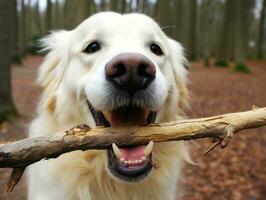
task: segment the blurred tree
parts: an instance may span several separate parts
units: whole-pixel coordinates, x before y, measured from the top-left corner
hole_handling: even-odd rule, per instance
[[[54,7],[52,17],[53,17],[52,21],[53,21],[55,27],[57,28],[61,28],[61,12],[59,0],[56,0],[54,3]]]
[[[43,36],[44,32],[53,28],[57,29],[61,28],[72,29],[90,15],[96,12],[108,10],[118,11],[122,13],[133,12],[142,12],[151,16],[160,24],[166,34],[176,39],[184,44],[189,59],[202,58],[208,63],[208,58],[215,57],[218,64],[226,65],[229,59],[236,59],[241,60],[239,55],[244,52],[242,57],[246,58],[248,56],[256,54],[259,58],[262,53],[265,43],[265,0],[257,1],[255,0],[246,0],[244,4],[238,7],[237,0],[138,0],[46,0],[46,7],[39,7],[41,0],[20,0],[18,12],[19,18],[19,48],[21,53],[25,54],[28,50],[28,43],[35,36]],[[260,20],[250,14],[254,9],[255,1],[258,3],[264,3],[262,7]],[[256,39],[256,47],[247,45],[250,40],[252,45]],[[15,21],[9,25],[11,26],[16,23]],[[74,9],[77,14],[72,14]],[[15,0],[9,0],[11,4]],[[15,16],[16,13],[9,13]],[[235,49],[240,48],[241,52]]]
[[[4,120],[8,120],[16,115],[16,110],[13,103],[12,99],[11,86],[11,81],[10,58],[12,47],[10,42],[13,38],[11,36],[11,32],[14,30],[11,30],[10,25],[10,21],[8,20],[10,16],[10,13],[14,12],[15,7],[13,6],[16,4],[11,4],[10,1],[2,0],[0,0],[0,28],[5,31],[0,31],[0,45],[1,43],[0,50],[0,122]]]
[[[137,12],[141,12],[142,8],[143,7],[139,5],[142,5],[140,4],[140,0],[135,0],[136,4],[135,6],[136,6],[134,11]]]
[[[29,43],[31,39],[32,29],[31,24],[32,26],[32,16],[33,18],[31,6],[32,2],[33,1],[29,0],[27,2],[27,4],[25,4],[26,11],[25,15],[26,13],[26,19],[25,23],[26,29],[26,53],[28,52],[29,48]]]
[[[27,21],[26,14],[26,6],[24,0],[21,0],[21,6],[20,4],[21,9],[20,26],[19,25],[20,33],[20,43],[19,50],[21,55],[24,56],[27,52],[27,43],[28,41],[27,36],[26,19]]]
[[[200,52],[202,52],[203,57],[205,66],[209,66],[210,65],[209,61],[210,57],[210,43],[211,45],[210,32],[211,34],[210,28],[211,28],[213,23],[213,19],[211,13],[212,6],[213,2],[213,0],[203,0],[200,9],[201,7],[200,14],[200,25],[199,29],[200,35],[200,41],[202,42],[198,42],[198,47],[200,43],[201,44],[201,48],[199,48]]]
[[[100,5],[100,7],[101,11],[105,11],[106,9],[106,0],[101,0]]]
[[[132,7],[133,4],[133,0],[130,0],[128,3],[128,7],[127,12],[132,12],[133,10],[132,9],[133,5]]]
[[[235,8],[235,24],[234,29],[235,27],[234,34],[234,39],[235,43],[234,48],[234,59],[237,67],[239,65],[244,66],[245,64],[246,54],[246,50],[248,42],[249,26],[250,18],[250,14],[252,10],[252,6],[254,2],[254,0],[246,0],[244,4],[241,0],[234,0]]]
[[[141,4],[142,3],[141,5],[140,12],[148,14],[148,4],[147,0],[142,0]]]
[[[10,13],[10,28],[12,31],[10,32],[11,42],[12,47],[11,48],[11,58],[12,62],[16,63],[20,63],[21,61],[20,54],[19,56],[18,38],[18,23],[17,6],[17,1],[15,0],[9,0],[10,6],[16,9],[12,9]]]
[[[236,63],[241,65],[245,63],[245,50],[244,32],[246,28],[242,25],[244,25],[244,20],[248,20],[242,18],[244,14],[246,6],[240,1],[242,0],[234,0],[235,6],[235,23],[234,38],[235,42],[234,53],[234,58]]]
[[[189,7],[188,26],[187,35],[188,36],[186,41],[186,45],[188,53],[188,56],[190,60],[195,60],[197,55],[195,54],[197,53],[196,50],[196,31],[197,23],[196,25],[197,15],[197,0],[190,0],[188,1]]]
[[[64,10],[63,8],[64,15],[63,13],[64,19],[64,28],[66,29],[70,29],[74,28],[77,24],[81,22],[82,21],[78,21],[78,17],[77,15],[73,15],[73,10],[78,10],[80,3],[80,1],[66,0],[64,2]]]
[[[45,24],[45,31],[46,33],[50,31],[52,27],[52,4],[51,0],[47,0],[46,3],[46,9]]]
[[[234,59],[235,63],[234,70],[237,71],[246,73],[250,73],[250,72],[249,68],[245,65],[246,60],[246,56],[249,37],[249,25],[250,25],[252,9],[254,5],[254,0],[246,0],[244,5],[241,0],[235,0],[233,1],[235,8],[235,16],[234,37],[234,42],[235,40],[234,49]]]
[[[183,39],[183,34],[182,36],[183,30],[183,15],[182,17],[183,13],[182,12],[183,8],[183,4],[184,4],[183,0],[175,0],[174,3],[174,7],[173,5],[174,10],[173,14],[174,18],[174,22],[173,23],[175,26],[175,31],[174,35],[176,35],[173,37],[177,39],[175,40],[182,41]]]
[[[91,7],[92,5],[90,0],[80,0],[79,9],[79,13],[78,11],[79,16],[78,18],[78,22],[81,22],[90,16],[91,12]]]
[[[63,9],[63,27],[64,29],[68,29],[68,19],[67,21],[68,17],[68,11],[70,6],[69,5],[69,0],[64,0]]]
[[[260,19],[259,28],[257,42],[257,57],[258,59],[262,59],[263,57],[263,49],[265,33],[265,25],[266,11],[265,13],[266,7],[266,0],[263,0],[262,9],[261,8]]]
[[[234,18],[234,14],[235,10],[234,5],[231,0],[226,0],[225,2],[225,6],[223,15],[223,19],[221,33],[220,41],[217,53],[216,61],[216,65],[221,66],[228,66],[228,60],[232,54],[229,52],[232,52],[234,42],[233,40],[233,36]]]
[[[118,10],[118,0],[111,0],[110,5],[110,10],[115,11],[117,12]]]
[[[34,17],[33,17],[35,29],[35,33],[41,36],[44,34],[43,23],[39,6],[39,1],[36,1],[33,10],[34,8],[33,14],[34,12]]]
[[[127,0],[126,2],[126,0],[121,0],[121,8],[120,12],[123,13],[127,12],[126,11]]]
[[[157,0],[155,7],[155,18],[158,19],[160,25],[164,31],[167,35],[171,36],[173,28],[171,25],[172,25],[172,20],[171,15],[169,15],[170,10],[171,10],[169,2],[165,3],[167,2],[163,0]]]

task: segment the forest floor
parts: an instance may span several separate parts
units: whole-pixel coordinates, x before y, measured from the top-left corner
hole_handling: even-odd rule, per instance
[[[190,147],[193,159],[198,165],[184,164],[180,187],[176,196],[183,200],[266,200],[266,128],[260,128],[258,129],[248,130],[243,133],[236,135],[226,149],[217,148],[205,156],[203,156],[203,152],[212,142],[208,140],[200,140],[192,142],[188,142]],[[261,107],[266,106],[266,62],[247,62],[253,72],[249,74],[236,73],[227,68],[211,67],[205,67],[199,62],[194,62],[189,76],[190,82],[189,86],[191,93],[191,107],[188,111],[188,117],[201,117],[221,114],[224,113],[248,110],[254,105]],[[7,122],[0,124],[0,143],[5,143],[25,138],[29,123],[36,114],[36,107],[41,91],[35,82],[37,71],[37,67],[44,58],[36,56],[32,56],[25,59],[22,65],[12,67],[13,79],[12,77],[13,95],[16,106],[21,116],[18,120],[11,124]],[[25,175],[11,194],[0,192],[0,200],[26,200],[26,192]],[[0,190],[3,191],[5,183],[7,182],[10,171],[9,169],[0,169]]]

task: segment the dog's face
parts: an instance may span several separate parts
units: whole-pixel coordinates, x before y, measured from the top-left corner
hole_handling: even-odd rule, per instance
[[[40,73],[41,80],[48,91],[56,94],[51,100],[47,100],[47,105],[52,112],[61,111],[68,108],[59,107],[66,101],[59,98],[70,98],[65,93],[75,97],[76,106],[85,104],[85,110],[93,120],[88,120],[90,126],[98,125],[116,127],[128,124],[143,126],[161,120],[173,120],[175,115],[181,108],[185,93],[185,78],[184,59],[180,45],[167,37],[153,20],[145,15],[137,14],[128,14],[124,15],[109,12],[93,15],[72,31],[57,33],[46,41],[52,50],[49,56],[58,57],[57,63],[52,67],[48,67],[44,64]],[[153,141],[148,144],[128,147],[118,147],[114,143],[108,152],[107,166],[112,175],[122,180],[129,181],[138,181],[144,179],[152,169],[152,157]],[[86,120],[79,123],[88,123]]]

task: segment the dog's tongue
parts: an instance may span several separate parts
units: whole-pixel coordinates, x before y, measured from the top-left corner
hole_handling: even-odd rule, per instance
[[[141,108],[135,107],[125,107],[127,108],[122,108],[114,110],[113,110],[108,114],[107,119],[112,127],[117,127],[123,125],[121,124],[129,123],[134,125],[138,125],[142,126],[147,124],[147,118],[148,112]]]
[[[126,160],[140,160],[144,155],[144,153],[145,145],[139,145],[139,146],[128,148],[120,148],[121,153],[121,157],[125,159]]]

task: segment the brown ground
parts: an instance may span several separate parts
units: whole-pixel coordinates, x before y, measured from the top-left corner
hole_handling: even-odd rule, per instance
[[[181,182],[183,187],[176,195],[182,199],[187,200],[266,200],[266,128],[246,131],[241,134],[235,136],[227,148],[223,149],[217,148],[205,157],[202,152],[211,144],[209,140],[190,142],[192,156],[197,165],[192,165],[186,164]],[[266,63],[253,62],[249,62],[253,73],[249,75],[237,73],[234,73],[228,69],[214,67],[206,68],[199,63],[193,63],[193,68],[190,75],[190,85],[192,106],[188,113],[190,117],[199,117],[215,115],[230,112],[246,110],[250,109],[252,105],[262,106],[266,106]],[[4,123],[0,125],[0,143],[17,140],[25,137],[28,123],[34,116],[37,102],[40,94],[40,88],[36,86],[35,81],[37,67],[42,60],[40,57],[30,57],[25,60],[22,66],[13,66],[13,87],[15,103],[22,117],[12,125],[8,123]],[[11,194],[0,193],[0,200],[22,200],[26,199],[26,188],[24,178],[20,182]],[[0,169],[0,189],[2,190],[8,178],[10,170],[5,169]]]

